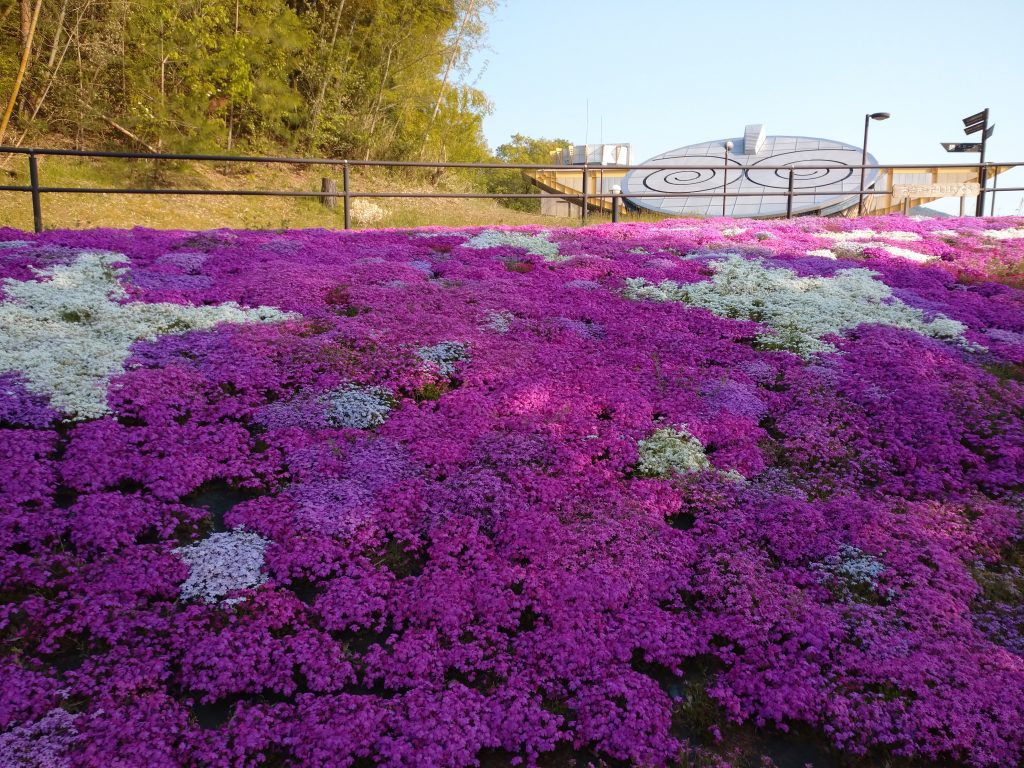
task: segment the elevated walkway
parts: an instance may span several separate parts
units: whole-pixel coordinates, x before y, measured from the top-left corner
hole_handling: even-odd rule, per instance
[[[542,191],[556,195],[573,195],[573,198],[561,198],[578,209],[582,204],[582,193],[583,169],[569,166],[563,168],[523,171],[525,177]],[[609,167],[590,168],[587,173],[587,187],[589,196],[599,192],[609,193],[612,185],[620,184],[627,171]],[[610,198],[598,198],[588,197],[588,210],[612,213],[612,202]]]

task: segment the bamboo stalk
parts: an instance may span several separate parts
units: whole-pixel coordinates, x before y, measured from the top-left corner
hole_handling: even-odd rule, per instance
[[[6,110],[0,123],[0,145],[2,145],[9,121],[14,109],[30,56],[31,48],[43,0],[37,0],[26,39],[19,69]]]

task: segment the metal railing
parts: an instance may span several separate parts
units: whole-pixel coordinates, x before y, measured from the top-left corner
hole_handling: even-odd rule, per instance
[[[996,190],[994,175],[992,188],[986,187],[989,171],[1024,166],[1024,162],[939,164],[923,163],[880,166],[819,164],[783,165],[757,165],[757,171],[787,172],[788,188],[753,191],[690,191],[672,192],[656,191],[632,193],[589,191],[589,180],[601,170],[629,171],[633,170],[664,171],[676,170],[717,172],[723,168],[721,163],[703,165],[654,164],[605,166],[585,164],[577,166],[526,164],[392,161],[292,157],[102,151],[9,147],[0,147],[0,154],[16,154],[28,157],[29,185],[0,185],[0,192],[22,192],[31,196],[35,232],[43,230],[42,194],[101,194],[304,197],[342,199],[344,229],[351,229],[352,201],[359,198],[508,199],[530,199],[559,198],[579,204],[581,220],[586,223],[592,201],[611,199],[612,220],[617,222],[625,199],[698,197],[725,198],[761,197],[786,197],[786,218],[792,218],[794,198],[824,194],[819,187],[798,188],[794,186],[796,172],[840,169],[851,171],[866,169],[886,170],[916,168],[932,170],[947,169],[976,169],[982,196],[990,192],[993,212],[996,192],[1024,191],[1024,187],[1006,187]],[[40,183],[39,158],[48,156],[135,160],[275,164],[334,167],[342,169],[342,189],[337,192],[291,190],[65,186],[50,186]],[[504,193],[361,191],[353,189],[350,170],[357,167],[547,171],[581,174],[581,189],[573,192]],[[892,195],[892,189],[876,189],[869,186],[853,190],[842,190],[844,195]],[[746,174],[751,168],[731,167],[730,171]]]

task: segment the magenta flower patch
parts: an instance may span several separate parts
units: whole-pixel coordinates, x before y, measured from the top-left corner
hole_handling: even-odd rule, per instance
[[[0,229],[0,707],[0,765],[106,766],[559,766],[798,765],[1010,766],[1024,762],[1024,229],[1021,219],[913,220],[895,216],[867,220],[693,221],[556,230],[209,232],[97,231],[30,234]]]

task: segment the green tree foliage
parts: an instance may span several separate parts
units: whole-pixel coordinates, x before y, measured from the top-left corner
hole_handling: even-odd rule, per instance
[[[486,29],[481,18],[496,0],[180,0],[45,0],[17,117],[18,134],[58,134],[87,147],[125,146],[173,151],[226,150],[251,152],[280,148],[333,156],[398,159],[479,160],[487,156],[480,125],[491,107],[484,94],[466,82],[468,57],[480,44]],[[22,45],[20,0],[0,0],[0,95],[9,89]]]
[[[510,141],[498,147],[495,154],[498,161],[517,164],[545,164],[551,162],[553,153],[564,148],[570,144],[567,140],[558,139],[533,138],[516,133]],[[487,186],[488,191],[494,193],[537,193],[539,189],[530,183],[521,171],[492,171]],[[536,212],[540,211],[540,201],[536,199],[512,199],[502,201],[507,207],[523,211]]]

